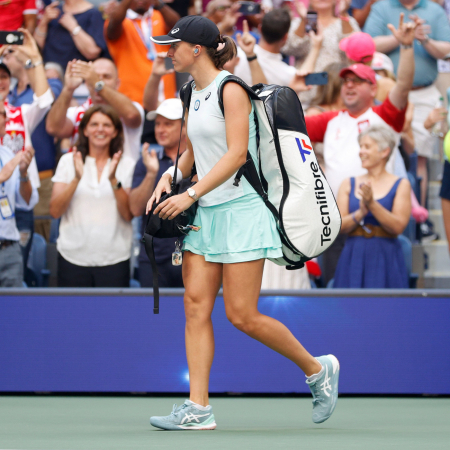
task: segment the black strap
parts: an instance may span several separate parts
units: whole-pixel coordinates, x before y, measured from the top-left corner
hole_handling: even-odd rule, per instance
[[[153,237],[145,232],[142,239],[145,249],[146,253],[150,261],[152,267],[153,275],[153,288],[154,306],[153,310],[154,314],[159,314],[159,289],[158,276],[159,274],[156,262],[154,251],[153,241]]]
[[[180,149],[182,132],[185,120],[185,115],[186,109],[190,109],[189,108],[192,92],[192,85],[193,81],[187,83],[181,88],[180,92],[180,96],[183,103],[183,109],[181,126],[180,131],[179,143],[177,152],[177,156],[175,164],[175,168],[174,175],[172,179],[172,191],[175,191],[176,186],[177,182],[177,177],[178,163],[180,155]]]

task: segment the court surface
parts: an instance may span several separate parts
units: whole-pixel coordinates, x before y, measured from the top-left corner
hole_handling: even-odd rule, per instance
[[[322,425],[314,425],[311,420],[311,400],[306,398],[252,398],[232,397],[211,399],[218,427],[215,431],[193,432],[171,432],[159,431],[149,425],[149,416],[170,414],[173,403],[182,403],[184,398],[120,397],[104,397],[0,396],[0,449],[43,450],[103,450],[178,449],[182,450],[217,449],[237,450],[246,449],[325,449],[329,450],[446,449],[450,449],[450,398],[340,398],[334,416]]]

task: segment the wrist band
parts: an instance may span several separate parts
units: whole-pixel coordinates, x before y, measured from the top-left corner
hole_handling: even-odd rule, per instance
[[[413,48],[413,44],[406,45],[402,44],[400,45],[401,49],[408,49]]]
[[[73,30],[71,34],[73,35],[71,36],[75,36],[78,35],[82,28],[80,27],[82,26],[77,25],[79,26],[76,26]]]
[[[354,211],[352,214],[352,218],[354,222],[358,225],[360,225],[360,223],[356,220],[356,216]]]
[[[163,175],[167,174],[171,175],[172,179],[174,178],[175,171],[175,167],[173,166],[171,167],[165,171]],[[183,178],[183,176],[181,171],[178,167],[177,170],[177,184],[180,184]]]
[[[257,55],[253,55],[255,56],[247,57],[247,61],[249,62],[253,61],[257,59]]]

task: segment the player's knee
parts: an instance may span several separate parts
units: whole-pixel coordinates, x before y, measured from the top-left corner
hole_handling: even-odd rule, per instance
[[[256,325],[255,318],[251,315],[247,313],[240,311],[227,311],[227,317],[230,322],[239,330],[247,334],[252,334]]]
[[[210,319],[211,314],[210,309],[205,300],[192,295],[186,293],[184,299],[185,314],[187,323],[194,322],[200,322],[205,321]]]

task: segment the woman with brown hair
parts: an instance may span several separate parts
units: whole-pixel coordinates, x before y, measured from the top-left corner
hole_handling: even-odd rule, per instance
[[[135,162],[130,158],[122,156],[123,148],[123,127],[118,115],[110,106],[98,105],[87,110],[80,123],[78,141],[74,151],[63,155],[59,162],[53,180],[53,188],[50,206],[50,214],[56,218],[61,217],[60,233],[57,241],[58,259],[58,287],[128,287],[130,275],[129,261],[131,254],[132,233],[131,214],[128,199]]]
[[[167,35],[151,38],[160,44],[170,45],[167,55],[172,59],[175,71],[192,75],[195,84],[189,106],[187,124],[187,148],[179,160],[177,181],[188,177],[195,162],[199,181],[191,188],[160,203],[153,212],[163,219],[172,219],[198,201],[198,208],[194,223],[200,228],[198,232],[191,232],[184,238],[182,275],[185,287],[184,304],[186,320],[186,351],[189,369],[190,398],[166,416],[152,416],[150,422],[153,426],[168,430],[211,430],[216,428],[215,416],[209,403],[209,377],[214,354],[214,336],[211,316],[219,289],[223,284],[223,299],[227,317],[236,328],[294,362],[307,376],[306,382],[314,395],[312,420],[318,424],[328,419],[334,411],[338,393],[339,361],[331,355],[314,358],[282,323],[257,311],[265,259],[281,257],[281,242],[274,218],[260,197],[244,177],[238,187],[233,184],[236,173],[246,161],[248,151],[257,167],[258,162],[254,108],[245,90],[238,84],[231,82],[223,87],[224,114],[219,107],[218,86],[229,73],[222,69],[224,64],[236,55],[236,46],[230,37],[221,36],[215,23],[203,17],[189,16],[181,19]],[[147,206],[148,213],[164,192],[170,192],[175,169],[171,167],[161,178]]]

